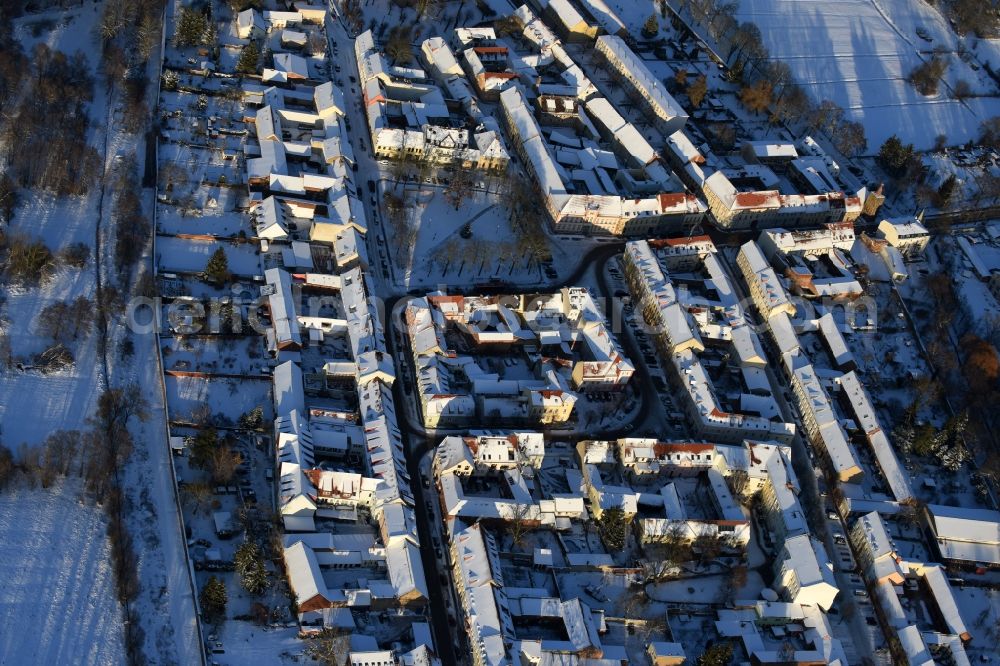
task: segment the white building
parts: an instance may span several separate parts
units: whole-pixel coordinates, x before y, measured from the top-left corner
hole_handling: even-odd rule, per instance
[[[635,53],[628,46],[622,38],[615,35],[603,35],[596,40],[596,50],[604,56],[607,62],[620,81],[631,87],[643,101],[647,112],[656,119],[660,131],[668,135],[683,128],[688,117],[683,109],[666,90],[664,86]]]
[[[918,218],[901,218],[885,219],[879,222],[878,230],[891,246],[895,248],[905,257],[921,256],[930,240],[930,233]]]
[[[811,535],[803,534],[787,539],[774,565],[775,575],[775,584],[786,599],[794,603],[817,606],[826,612],[830,609],[839,591],[833,572],[833,567],[822,544]]]

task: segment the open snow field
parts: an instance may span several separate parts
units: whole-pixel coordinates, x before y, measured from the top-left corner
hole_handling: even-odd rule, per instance
[[[243,414],[259,406],[264,407],[266,421],[271,419],[271,382],[266,380],[250,381],[245,379],[166,376],[165,381],[170,416],[172,420],[186,420],[204,405],[209,405],[212,414],[223,414],[234,422]]]
[[[938,135],[946,135],[950,146],[977,139],[980,122],[1000,113],[997,86],[974,61],[1000,63],[1000,41],[964,39],[971,54],[967,62],[957,55],[964,41],[955,35],[942,15],[924,0],[845,0],[834,3],[817,0],[740,0],[735,19],[756,24],[772,57],[787,62],[795,79],[817,103],[830,99],[844,108],[847,118],[864,123],[870,153],[876,152],[885,139],[894,133],[921,149],[931,149]],[[938,95],[924,98],[905,79],[918,64],[930,59],[937,48],[949,65]],[[653,1],[609,0],[608,4],[635,34],[655,8]],[[951,93],[959,79],[968,83],[975,96],[962,101],[953,99]],[[917,28],[924,30],[929,41],[917,36]]]
[[[894,133],[921,149],[931,148],[937,135],[945,134],[952,145],[976,138],[981,121],[1000,112],[1000,102],[995,98],[980,98],[963,103],[950,97],[950,89],[959,79],[967,81],[975,91],[990,91],[990,84],[953,53],[957,40],[940,14],[921,0],[843,0],[834,4],[818,0],[741,0],[736,19],[756,23],[772,56],[788,63],[796,80],[818,101],[830,99],[844,108],[848,118],[864,123],[870,152],[875,152],[884,140]],[[905,79],[911,70],[929,57],[933,47],[944,47],[949,68],[938,96],[923,97]],[[924,41],[915,32],[918,27],[925,29],[933,41]]]
[[[232,245],[228,243],[220,244],[214,241],[192,240],[174,237],[161,237],[157,242],[157,260],[161,271],[199,272],[204,270],[213,253],[221,246],[227,257],[229,271],[234,274],[251,276],[259,274],[261,270],[256,246],[251,244]]]
[[[11,489],[0,496],[0,638],[0,664],[118,664],[124,662],[123,649],[122,614],[116,599],[103,511],[98,507],[80,503],[77,499],[81,492],[79,480],[70,479],[58,486],[46,489]]]
[[[0,664],[124,664],[122,609],[115,591],[103,510],[82,500],[81,481],[74,474],[49,489],[8,489],[0,497]],[[132,354],[112,355],[109,365],[110,385],[139,384],[148,402],[151,419],[133,426],[134,450],[122,472],[130,530],[137,558],[140,588],[134,603],[145,635],[143,654],[150,663],[199,664],[202,656],[181,526],[176,513],[154,336],[136,337]],[[99,215],[99,188],[96,184],[86,196],[62,198],[24,190],[10,230],[43,240],[54,254],[78,241],[91,247],[91,258],[81,270],[60,266],[47,284],[29,289],[0,285],[0,324],[10,339],[13,354],[25,367],[46,342],[37,335],[35,320],[44,307],[56,301],[95,295],[96,285],[94,243]],[[97,332],[71,344],[77,363],[67,370],[47,376],[15,368],[0,375],[0,438],[16,454],[20,445],[37,446],[56,429],[86,429],[100,392],[106,388],[97,354]],[[68,54],[82,52],[91,63],[96,81],[94,99],[87,106],[92,126],[87,140],[111,163],[115,156],[143,152],[142,135],[128,135],[108,112],[108,98],[97,72],[101,52],[95,24],[103,9],[97,2],[18,19],[13,30],[27,50],[41,41]],[[114,251],[106,201],[101,262],[106,271]],[[112,349],[125,337],[122,327],[111,328]],[[148,74],[154,79],[158,54],[153,54]],[[147,213],[151,211],[152,191],[144,192]]]
[[[418,286],[433,288],[442,284],[465,284],[484,283],[496,278],[512,282],[535,283],[542,277],[541,269],[517,243],[517,233],[512,228],[506,211],[495,193],[475,189],[457,210],[447,201],[442,187],[430,186],[401,190],[393,185],[383,185],[384,192],[391,192],[403,197],[407,208],[407,223],[412,236],[402,239],[394,233],[391,225],[386,225],[392,251],[387,259],[384,246],[378,249],[380,261],[395,260],[397,267],[397,276],[410,288]],[[465,239],[461,233],[467,225],[471,236]]]

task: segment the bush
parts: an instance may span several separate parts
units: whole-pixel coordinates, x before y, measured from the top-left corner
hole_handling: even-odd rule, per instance
[[[47,348],[34,358],[34,364],[39,370],[45,374],[57,372],[72,366],[75,362],[75,358],[71,351],[59,342]]]
[[[644,23],[642,31],[642,35],[647,38],[655,37],[659,32],[659,23],[656,14],[651,14]]]
[[[761,80],[749,86],[742,88],[739,93],[741,101],[747,109],[754,113],[758,113],[767,110],[772,101],[773,87],[769,80]]]
[[[953,97],[960,100],[968,98],[972,95],[972,88],[968,81],[963,79],[956,81],[953,90]]]
[[[947,63],[941,58],[935,56],[930,60],[923,63],[914,68],[908,76],[908,80],[920,94],[927,96],[937,95],[940,82],[947,67]]]
[[[997,149],[1000,148],[1000,116],[995,116],[982,122],[980,128],[979,143],[986,147]]]
[[[94,319],[94,303],[85,296],[79,296],[74,301],[53,303],[43,308],[38,317],[36,324],[37,332],[55,342],[64,343],[87,336],[90,332]]]
[[[25,70],[18,80],[17,95],[11,95],[4,72],[0,72],[0,108],[5,118],[0,134],[0,144],[5,148],[0,170],[6,172],[17,187],[42,189],[62,195],[78,195],[86,193],[100,169],[102,161],[96,149],[87,143],[89,121],[85,106],[93,97],[93,79],[88,61],[82,52],[70,57],[41,43],[35,46],[29,60],[19,53],[11,54],[8,45],[0,45],[3,57],[0,66],[18,66]]]
[[[707,80],[705,75],[702,75],[697,78],[687,87],[686,92],[693,108],[696,108],[700,106],[707,92]]]
[[[6,272],[9,280],[13,282],[29,285],[37,285],[47,280],[50,276],[55,267],[55,259],[49,249],[42,241],[28,238],[22,235],[7,236]]]
[[[75,243],[68,246],[61,251],[59,255],[59,259],[64,265],[75,268],[81,268],[85,266],[90,256],[91,251],[89,246],[84,243]]]
[[[137,193],[140,189],[133,170],[128,169],[128,176],[122,179],[113,212],[116,226],[115,261],[119,275],[124,276],[136,265],[149,240],[152,231],[150,223],[143,214],[140,200]]]
[[[9,223],[13,218],[19,197],[17,186],[13,179],[5,173],[0,176],[0,222]]]
[[[16,466],[11,451],[0,443],[0,491],[4,490],[9,483],[13,478],[16,471]]]

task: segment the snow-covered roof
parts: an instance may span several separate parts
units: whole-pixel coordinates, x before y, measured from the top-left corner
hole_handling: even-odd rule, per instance
[[[568,0],[535,0],[542,9],[549,8],[551,12],[563,25],[568,30],[572,30],[581,24],[587,23],[583,17],[572,3]]]
[[[928,505],[927,510],[929,514],[931,526],[943,556],[947,559],[994,564],[1000,564],[1000,512],[986,509],[932,505]]]
[[[283,556],[290,586],[300,607],[317,596],[326,601],[330,596],[314,552],[303,541],[298,541],[283,549]]]
[[[748,241],[740,247],[739,254],[746,264],[743,271],[744,277],[747,281],[765,316],[769,316],[777,310],[783,310],[790,313],[794,311],[794,306],[791,302],[788,294],[774,270],[764,256],[756,242]]]
[[[240,32],[244,33],[254,28],[264,31],[267,28],[264,20],[258,12],[253,8],[249,8],[237,14],[237,25]]]
[[[954,595],[954,591],[942,566],[938,564],[924,564],[919,569],[919,573],[924,579],[930,589],[942,617],[950,632],[960,638],[964,643],[972,639],[962,615],[958,604]]]
[[[851,406],[856,423],[865,434],[875,454],[880,469],[888,484],[894,499],[899,502],[907,501],[913,497],[908,474],[901,466],[887,435],[883,428],[868,394],[856,373],[852,371],[843,375],[839,381],[841,387]]]
[[[275,196],[269,196],[260,202],[256,209],[256,233],[259,238],[270,240],[282,240],[288,238],[288,229],[285,222],[283,209]]]
[[[469,526],[459,527],[451,537],[458,579],[456,582],[464,592],[461,596],[468,624],[470,636],[478,645],[477,653],[485,666],[502,666],[510,663],[504,643],[505,628],[502,613],[507,615],[507,625],[511,624],[508,613],[498,605],[498,595],[494,592],[495,586],[502,587],[503,582],[499,572],[499,557],[492,535],[482,532],[478,522]]]
[[[323,116],[330,112],[334,112],[343,116],[346,112],[346,107],[344,99],[343,91],[331,81],[327,81],[315,87],[313,93],[314,103],[319,114]]]
[[[837,366],[842,368],[854,362],[854,357],[848,346],[840,329],[832,313],[828,312],[820,317],[818,321],[819,329],[830,351]]]
[[[615,35],[604,35],[597,39],[596,47],[600,51],[606,52],[618,68],[627,74],[630,81],[641,93],[657,114],[665,119],[680,118],[687,120],[687,114],[676,100],[667,92],[665,87],[649,69],[645,64],[628,46],[623,39]]]
[[[919,628],[915,625],[909,625],[898,630],[897,635],[904,652],[909,662],[910,666],[935,666],[936,662],[931,655],[923,639]]]
[[[294,345],[298,347],[302,345],[301,333],[296,313],[291,286],[291,277],[287,272],[278,268],[272,268],[265,271],[265,279],[269,290],[268,297],[268,305],[272,326],[275,332],[276,341],[280,349],[284,345]]]
[[[839,591],[833,572],[833,567],[822,544],[808,533],[787,538],[783,546],[785,556],[785,567],[794,573],[800,592],[814,588],[817,596],[811,597],[822,609],[827,610]]]
[[[608,5],[604,0],[578,0],[579,4],[593,16],[600,26],[607,34],[619,34],[628,30],[623,22]]]
[[[309,78],[308,66],[306,61],[303,57],[290,53],[274,53],[273,58],[274,70],[284,73],[290,78],[306,79]]]
[[[793,143],[783,142],[778,142],[767,140],[744,141],[743,146],[755,156],[759,158],[772,159],[777,158],[792,159],[798,157],[798,153]]]
[[[921,238],[929,236],[929,232],[925,226],[918,220],[914,217],[900,217],[880,220],[879,230],[883,232],[890,231],[898,238],[902,239],[911,238]]]
[[[386,564],[390,582],[397,598],[405,598],[414,595],[424,599],[428,598],[428,590],[424,575],[423,565],[418,548],[411,540],[393,542],[386,547]]]
[[[296,362],[290,360],[275,367],[273,373],[273,388],[275,411],[276,418],[288,417],[292,412],[305,413],[305,403],[301,369]]]
[[[439,36],[434,36],[426,40],[421,44],[421,48],[431,65],[443,76],[463,76],[463,71],[450,48],[443,38]]]

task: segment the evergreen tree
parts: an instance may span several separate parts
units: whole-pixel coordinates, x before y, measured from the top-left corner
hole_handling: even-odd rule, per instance
[[[941,465],[949,471],[956,471],[961,468],[964,463],[971,459],[971,455],[965,444],[965,433],[968,423],[968,413],[964,410],[950,418],[939,435],[938,441],[934,453]]]
[[[892,135],[882,145],[876,158],[877,163],[888,173],[893,176],[900,176],[905,173],[914,157],[914,144],[904,144],[897,135]]]
[[[926,423],[917,427],[913,441],[913,452],[919,456],[926,456],[930,455],[936,451],[939,444],[939,434],[932,424]]]
[[[250,411],[241,415],[238,421],[239,427],[245,430],[255,430],[260,428],[263,424],[263,409],[261,406],[257,406]]]
[[[659,23],[656,14],[651,14],[644,23],[642,31],[643,36],[649,38],[655,37],[659,32]]]
[[[180,16],[177,25],[175,40],[176,46],[194,46],[205,43],[206,37],[210,32],[210,27],[208,19],[203,13],[190,7],[182,7]]]
[[[223,248],[219,246],[213,254],[206,265],[205,272],[207,279],[217,284],[222,284],[228,281],[230,276],[227,257]]]
[[[162,79],[162,86],[165,91],[176,91],[179,84],[179,76],[174,70],[165,70]]]
[[[188,439],[188,447],[190,451],[190,462],[191,466],[203,469],[207,468],[214,452],[217,448],[219,444],[219,439],[217,431],[212,427],[202,428],[193,438]]]
[[[217,623],[225,618],[226,607],[228,599],[226,589],[224,583],[213,574],[208,580],[203,588],[199,597],[199,601],[203,617],[210,622]]]
[[[732,644],[727,641],[713,644],[705,650],[705,651],[696,661],[697,666],[728,666],[732,658],[733,652]]]
[[[893,430],[893,440],[898,450],[904,453],[909,453],[913,450],[916,433],[911,420],[905,420]]]
[[[251,41],[242,48],[236,67],[237,72],[243,74],[256,74],[260,57],[260,49],[255,41]]]
[[[942,182],[937,191],[941,206],[947,206],[954,194],[957,184],[957,177],[952,173],[949,177]]]
[[[620,551],[625,548],[627,541],[630,522],[623,510],[619,507],[613,507],[604,511],[598,522],[598,525],[601,537],[607,548],[613,551]]]
[[[261,550],[255,542],[246,541],[237,548],[235,555],[235,568],[241,579],[241,584],[246,591],[255,595],[260,594],[266,590],[270,583],[268,574]]]

